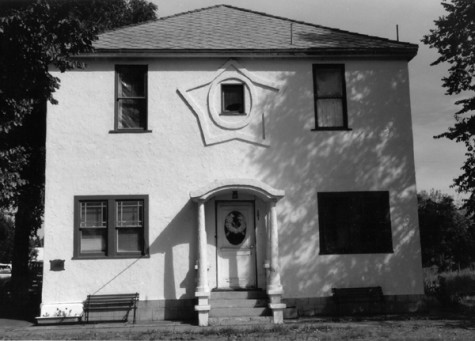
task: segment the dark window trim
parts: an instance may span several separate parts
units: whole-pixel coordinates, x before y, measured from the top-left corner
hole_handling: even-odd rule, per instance
[[[127,134],[132,133],[132,134],[136,133],[137,134],[150,133],[154,132],[152,130],[134,129],[121,129],[119,130],[110,130],[109,133],[112,134]]]
[[[149,258],[149,195],[82,195],[80,196],[74,196],[74,249],[72,259],[104,259],[127,258]],[[81,238],[80,231],[80,201],[107,201],[108,205],[107,230],[107,248],[105,254],[100,253],[94,254],[80,254],[80,242]],[[115,202],[119,200],[143,200],[144,205],[143,210],[143,250],[140,252],[131,252],[123,253],[117,252],[117,242],[115,222]]]
[[[222,83],[221,86],[221,115],[237,116],[242,115],[244,116],[247,115],[245,111],[245,84],[241,83]],[[223,88],[227,86],[240,86],[242,89],[242,94],[241,98],[242,102],[242,112],[238,110],[234,111],[228,110],[225,109],[224,90]]]
[[[387,254],[394,253],[392,224],[390,210],[391,212],[391,207],[389,191],[349,191],[345,192],[317,192],[319,222],[319,231],[320,255],[330,255],[369,254]],[[350,195],[360,196],[360,201],[363,197],[380,196],[379,200],[384,196],[384,203],[387,204],[387,218],[386,225],[387,231],[382,231],[383,236],[386,232],[388,235],[386,236],[388,245],[385,246],[384,250],[368,251],[359,251],[351,250],[347,252],[339,251],[340,252],[328,251],[328,247],[325,239],[326,231],[329,227],[323,222],[321,207],[321,202],[327,198],[331,197],[334,198],[339,198],[347,197]]]
[[[345,64],[313,64],[312,71],[313,78],[314,96],[314,105],[315,127],[310,131],[334,131],[339,130],[348,131],[353,130],[348,127],[347,99],[346,89],[345,68]],[[330,99],[332,98],[337,98],[342,100],[343,120],[343,126],[327,127],[318,127],[318,111],[317,105],[318,99]],[[318,69],[339,69],[342,82],[342,96],[334,97],[336,96],[328,97],[317,97],[317,88],[316,73]]]
[[[352,128],[338,127],[322,127],[318,128],[314,128],[310,130],[312,131],[350,131],[354,130]]]
[[[136,133],[151,132],[151,130],[148,130],[148,65],[140,64],[115,64],[115,71],[114,98],[114,108],[115,112],[114,117],[114,130],[109,131],[109,133]],[[130,97],[127,99],[142,99],[146,102],[145,109],[145,126],[142,128],[119,128],[118,123],[118,104],[120,99],[118,95],[119,72],[120,68],[137,69],[144,71],[144,97]]]

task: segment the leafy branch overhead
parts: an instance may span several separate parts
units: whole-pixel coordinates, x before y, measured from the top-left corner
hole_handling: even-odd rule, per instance
[[[79,54],[93,51],[92,42],[100,32],[122,26],[156,19],[156,5],[142,0],[86,0],[74,1],[52,0],[40,0],[36,1],[11,1],[0,4],[0,76],[0,207],[11,208],[16,206],[16,199],[20,190],[33,180],[22,175],[21,171],[29,162],[32,150],[38,144],[23,133],[28,118],[39,105],[48,101],[55,104],[54,93],[60,86],[59,79],[48,73],[48,68],[54,67],[63,72],[71,69],[84,67],[83,63],[71,57]],[[38,129],[46,129],[40,121]]]
[[[0,181],[3,186],[0,192],[0,206],[8,208],[16,206],[19,193],[28,183],[35,184],[37,179],[29,179],[22,173],[24,169],[37,154],[42,152],[34,149],[39,145],[33,136],[24,130],[29,117],[41,103],[48,101],[56,103],[52,95],[59,87],[59,80],[51,75],[48,71],[49,66],[53,66],[64,72],[83,65],[79,62],[70,58],[79,53],[92,51],[92,42],[95,37],[93,30],[84,30],[84,24],[76,18],[63,17],[45,1],[39,1],[24,9],[11,11],[7,16],[0,18],[0,82],[0,163]],[[39,125],[36,129],[43,129]]]
[[[475,116],[473,112],[475,108],[475,0],[443,0],[442,5],[448,13],[434,21],[437,28],[430,30],[429,34],[425,35],[421,41],[438,51],[440,57],[430,65],[437,65],[443,63],[449,64],[448,75],[442,79],[447,95],[459,95],[463,98],[455,102],[461,109],[455,113],[455,123],[453,127],[449,127],[447,131],[435,137],[438,138],[444,137],[455,141],[464,143],[466,147],[466,159],[462,167],[463,173],[454,180],[454,184],[460,192],[470,194],[469,198],[465,201],[465,206],[468,210],[468,214],[475,216]]]

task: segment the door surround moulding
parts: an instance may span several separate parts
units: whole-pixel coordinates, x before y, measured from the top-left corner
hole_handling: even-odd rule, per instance
[[[196,202],[201,201],[205,202],[214,196],[224,193],[228,193],[231,191],[241,191],[250,194],[255,195],[266,202],[273,201],[277,202],[286,195],[284,190],[276,189],[256,179],[222,179],[220,180],[216,180],[196,190],[190,192],[190,196],[191,200]]]

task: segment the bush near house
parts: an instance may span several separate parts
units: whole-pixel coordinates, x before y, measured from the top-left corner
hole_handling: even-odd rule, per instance
[[[459,208],[451,196],[432,189],[429,193],[424,191],[418,194],[418,207],[421,241],[422,260],[424,269],[424,285],[426,295],[437,299],[443,309],[454,310],[470,310],[474,308],[467,297],[475,296],[475,270],[473,266],[475,259],[475,222],[465,216],[465,212]]]
[[[423,267],[435,267],[440,271],[452,271],[467,268],[475,261],[475,222],[465,216],[465,212],[456,204],[450,195],[444,194],[437,190],[432,190],[428,192],[423,191],[418,194],[418,208],[421,243],[422,259]]]
[[[430,297],[435,297],[442,305],[443,309],[456,310],[466,310],[475,311],[475,270],[471,269],[467,269],[455,271],[450,271],[438,273],[436,268],[424,268],[424,280],[425,294]]]

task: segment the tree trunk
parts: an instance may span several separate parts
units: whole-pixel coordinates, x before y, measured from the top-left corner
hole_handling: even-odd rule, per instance
[[[24,193],[20,199],[17,212],[15,216],[15,229],[14,246],[12,266],[12,277],[11,281],[13,298],[16,312],[26,311],[29,303],[29,294],[28,290],[29,286],[29,251],[30,237],[32,222],[31,215],[34,210],[32,208],[27,198],[23,198],[28,194]]]
[[[29,154],[28,163],[24,168],[22,172],[22,178],[28,182],[20,191],[16,201],[17,207],[17,211],[15,217],[15,228],[14,247],[12,265],[12,280],[11,278],[14,310],[22,316],[26,316],[37,310],[38,307],[31,307],[32,302],[29,293],[30,280],[29,271],[30,239],[41,226],[44,209],[45,158],[46,126],[46,102],[37,106],[29,116],[17,134],[21,135],[20,138],[26,141],[25,147]]]

